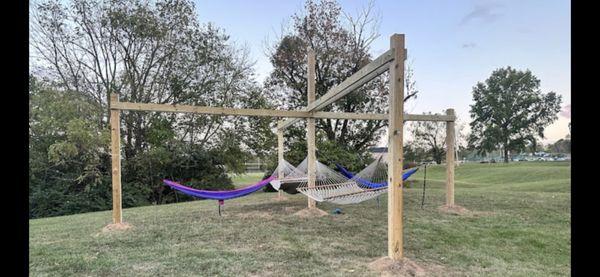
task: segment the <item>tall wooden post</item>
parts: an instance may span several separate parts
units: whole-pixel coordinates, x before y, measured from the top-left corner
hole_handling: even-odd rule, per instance
[[[283,179],[284,175],[283,162],[284,164],[284,133],[283,135],[284,130],[281,127],[282,123],[281,120],[278,124],[277,136],[278,140],[278,179]],[[278,192],[278,198],[281,199],[282,197],[282,192],[281,188]]]
[[[454,181],[455,159],[455,121],[447,121],[446,124],[446,141],[445,141],[447,149],[446,150],[446,206],[450,207],[454,206]],[[451,116],[455,116],[455,112],[454,109],[447,109],[446,114]]]
[[[308,164],[307,168],[308,174],[308,187],[310,188],[315,187],[316,177],[316,141],[315,118],[307,118],[307,148],[308,152],[307,156],[308,160]],[[309,48],[308,51],[308,64],[307,77],[308,89],[307,87],[308,105],[316,100],[315,85],[315,51]],[[308,208],[311,209],[316,207],[316,201],[308,197]]]
[[[118,224],[122,223],[122,208],[121,185],[121,166],[120,143],[120,110],[116,109],[111,109],[110,114],[111,136],[111,152],[112,174],[112,187],[113,209],[113,223]],[[119,101],[117,94],[110,94],[110,105]]]
[[[388,184],[388,255],[390,259],[397,261],[403,259],[403,193],[402,188],[403,184],[402,179],[403,157],[403,111],[404,89],[404,67],[406,55],[405,44],[405,38],[403,34],[394,34],[391,38],[391,48],[394,49],[394,60],[389,66],[390,82],[389,125],[388,130],[389,141]]]

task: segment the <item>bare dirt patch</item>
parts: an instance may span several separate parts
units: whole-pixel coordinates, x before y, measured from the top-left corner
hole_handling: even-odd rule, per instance
[[[126,222],[121,222],[123,223],[115,223],[106,225],[102,230],[103,233],[117,231],[122,231],[127,230],[132,228],[134,227],[130,224]]]
[[[274,196],[273,200],[278,201],[287,201],[288,199],[288,197],[281,195],[280,197],[279,195],[275,197]]]
[[[414,262],[407,258],[404,258],[400,261],[395,261],[387,257],[383,257],[371,263],[368,266],[370,269],[380,273],[382,277],[383,276],[427,276],[425,269],[418,265]]]
[[[320,209],[316,208],[305,208],[293,214],[300,217],[305,218],[315,217],[319,217],[323,216],[328,215],[328,213]]]
[[[457,215],[470,215],[470,211],[463,207],[458,205],[454,205],[450,206],[446,205],[443,205],[438,208],[439,211],[445,213]]]
[[[420,263],[418,264],[407,258],[405,258],[401,261],[394,261],[387,257],[383,257],[367,265],[370,269],[377,272],[382,276],[402,276],[400,277],[409,276],[448,276],[462,276],[456,272],[448,269],[442,265],[433,263]]]

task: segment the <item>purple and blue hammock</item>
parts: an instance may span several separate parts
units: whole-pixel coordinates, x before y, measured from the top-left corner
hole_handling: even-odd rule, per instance
[[[366,187],[370,189],[386,187],[388,185],[386,180],[385,182],[379,183],[371,182],[365,179],[359,177],[355,179],[355,180]],[[349,171],[339,164],[336,163],[336,166],[345,177],[350,179],[354,178],[354,174]],[[403,173],[402,178],[404,182],[407,179],[416,172],[419,168],[415,167]]]
[[[226,200],[244,196],[252,193],[260,189],[265,186],[276,177],[271,175],[270,177],[259,182],[253,185],[234,190],[216,191],[202,190],[189,187],[180,184],[166,179],[163,180],[164,183],[170,187],[181,192],[194,197],[201,198],[217,200]]]
[[[174,189],[183,193],[197,198],[219,200],[219,215],[221,215],[221,207],[224,203],[225,200],[241,197],[257,191],[264,187],[277,177],[273,175],[253,185],[251,185],[238,189],[233,190],[217,191],[202,190],[182,185],[171,180],[163,179],[164,184]],[[376,183],[360,178],[356,178],[356,180],[366,187],[373,188],[379,188],[387,186],[387,182],[380,183]],[[336,165],[343,175],[350,179],[351,179],[355,176],[339,164]],[[403,180],[405,180],[417,171],[418,167],[408,171],[403,174]]]
[[[180,184],[167,179],[163,179],[164,184],[168,186],[185,194],[198,198],[218,200],[219,202],[219,215],[221,215],[221,207],[224,203],[224,199],[225,200],[241,197],[250,194],[259,190],[265,186],[271,181],[275,179],[275,176],[271,176],[253,185],[250,185],[236,190],[216,191],[202,190],[193,188],[186,186]]]

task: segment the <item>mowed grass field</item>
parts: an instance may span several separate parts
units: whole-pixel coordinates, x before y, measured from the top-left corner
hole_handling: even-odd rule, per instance
[[[260,191],[247,197],[226,201],[224,215],[219,218],[216,201],[200,201],[125,209],[123,217],[134,228],[124,231],[102,232],[102,228],[111,221],[111,212],[107,211],[59,217],[30,220],[30,276],[319,276],[378,276],[367,267],[369,263],[387,254],[387,195],[381,198],[381,207],[374,199],[354,205],[317,204],[319,208],[329,212],[340,207],[344,214],[304,219],[293,214],[306,207],[306,198],[301,194],[287,196],[288,200],[279,202],[273,200],[277,193],[265,193]],[[463,164],[456,168],[455,202],[472,211],[464,215],[441,214],[437,208],[445,202],[444,186],[445,168],[438,166],[428,167],[425,204],[421,209],[423,170],[412,176],[404,195],[404,252],[406,256],[427,270],[429,276],[570,276],[570,210],[570,162],[522,162],[507,164]],[[238,179],[248,184],[255,182],[262,174]]]

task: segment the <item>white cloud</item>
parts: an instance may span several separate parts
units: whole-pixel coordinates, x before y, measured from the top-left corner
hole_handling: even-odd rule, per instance
[[[475,5],[472,11],[463,17],[459,25],[464,25],[472,21],[476,20],[480,20],[484,22],[489,23],[495,21],[499,17],[503,15],[497,9],[504,7],[501,5],[496,3],[492,3],[488,2],[489,3],[480,3]]]

